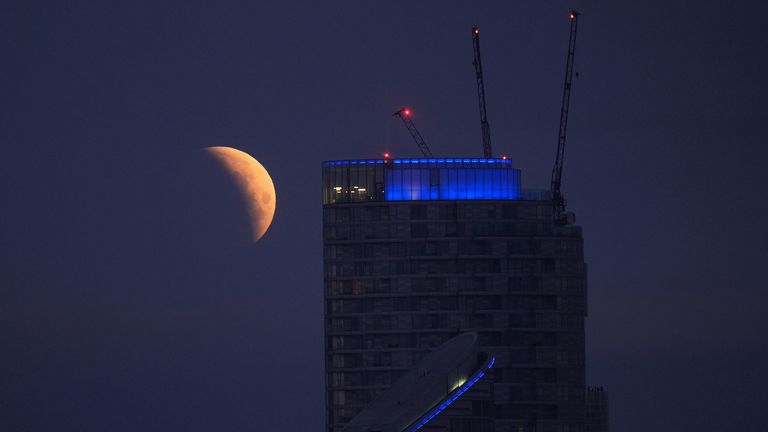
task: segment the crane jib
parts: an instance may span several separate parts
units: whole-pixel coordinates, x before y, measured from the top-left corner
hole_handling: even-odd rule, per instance
[[[475,73],[477,86],[479,105],[481,129],[483,144],[483,153],[485,158],[492,158],[492,152],[490,131],[490,127],[487,118],[487,114],[485,98],[485,94],[479,43],[479,28],[473,27],[472,31],[474,58],[473,64],[475,69]]]
[[[573,67],[574,62],[577,30],[579,13],[573,10],[569,15],[570,24],[568,49],[564,82],[557,147],[555,162],[552,170],[551,187],[553,203],[553,215],[555,222],[563,223],[565,215],[565,199],[561,191],[563,164],[566,141],[571,87],[572,87]]]

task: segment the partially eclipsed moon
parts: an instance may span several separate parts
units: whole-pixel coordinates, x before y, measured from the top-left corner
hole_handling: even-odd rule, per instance
[[[230,147],[216,146],[204,149],[223,166],[234,180],[244,199],[249,213],[253,242],[257,241],[265,234],[271,223],[274,215],[276,203],[276,196],[273,182],[266,169],[255,159],[247,153]]]

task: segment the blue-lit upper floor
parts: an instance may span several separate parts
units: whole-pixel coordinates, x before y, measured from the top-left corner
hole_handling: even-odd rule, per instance
[[[383,159],[327,161],[323,163],[323,204],[355,202],[431,200],[512,200],[521,199],[520,170],[514,168],[510,159],[443,158],[430,159]]]

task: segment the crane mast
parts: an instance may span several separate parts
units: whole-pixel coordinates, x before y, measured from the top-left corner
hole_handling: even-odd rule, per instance
[[[472,32],[474,59],[473,63],[475,70],[479,103],[480,118],[483,143],[483,152],[485,158],[492,158],[492,152],[490,130],[489,124],[487,118],[485,96],[480,50],[479,39],[479,28],[473,27]]]
[[[567,56],[563,95],[561,109],[557,149],[556,156],[551,179],[551,186],[553,205],[553,214],[555,223],[562,224],[572,222],[574,216],[566,212],[566,202],[561,190],[564,152],[565,148],[571,89],[577,30],[579,13],[575,11],[571,11],[569,15],[570,26],[568,52]]]
[[[401,119],[416,143],[424,157],[432,158],[433,155],[411,118],[412,114],[411,110],[408,108],[402,108],[393,114]]]

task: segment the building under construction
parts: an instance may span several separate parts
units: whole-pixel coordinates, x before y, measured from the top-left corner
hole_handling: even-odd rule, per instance
[[[475,332],[480,349],[495,356],[494,366],[465,393],[438,407],[440,413],[406,430],[548,432],[583,432],[586,426],[584,321],[587,311],[587,276],[581,229],[566,210],[560,184],[578,15],[572,12],[562,115],[551,188],[536,192],[521,187],[520,172],[509,159],[493,158],[479,51],[479,29],[472,28],[484,158],[435,158],[413,123],[408,108],[395,112],[410,132],[424,157],[326,161],[322,167],[325,315],[326,431],[339,432],[359,413],[432,350],[460,333]]]

